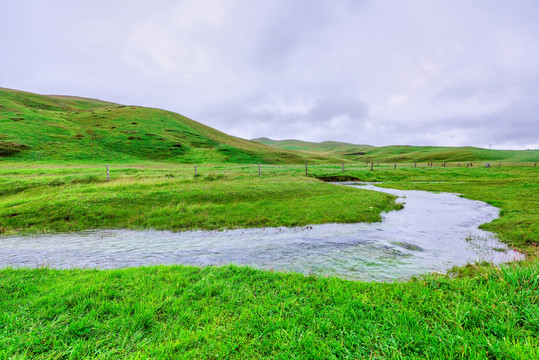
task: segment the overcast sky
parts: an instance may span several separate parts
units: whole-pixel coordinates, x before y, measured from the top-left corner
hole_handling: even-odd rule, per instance
[[[0,86],[41,93],[77,95],[130,104],[163,108],[177,112],[227,133],[245,138],[266,137],[277,139],[293,138],[311,141],[333,140],[376,145],[404,144],[417,145],[468,145],[498,148],[539,148],[539,0],[445,0],[349,0],[196,0],[191,1],[161,0],[0,0],[1,23]]]

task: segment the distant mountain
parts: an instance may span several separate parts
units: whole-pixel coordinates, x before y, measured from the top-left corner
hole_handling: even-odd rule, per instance
[[[418,146],[398,145],[379,147],[332,141],[325,141],[320,143],[289,139],[285,140],[274,140],[264,137],[252,140],[262,144],[288,150],[301,151],[313,155],[317,154],[321,156],[330,157],[344,161],[357,162],[437,162],[495,161],[499,160],[503,161],[526,162],[539,161],[539,150],[493,150],[474,147],[452,147]]]

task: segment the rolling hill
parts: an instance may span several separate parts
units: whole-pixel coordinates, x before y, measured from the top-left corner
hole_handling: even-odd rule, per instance
[[[65,162],[76,161],[98,161],[121,162],[147,161],[169,161],[183,163],[296,163],[328,161],[323,156],[305,154],[276,148],[228,135],[178,114],[164,110],[135,106],[126,106],[99,100],[69,96],[48,96],[8,89],[0,88],[0,159]]]
[[[388,163],[401,162],[436,162],[497,161],[520,162],[530,162],[539,161],[539,150],[493,150],[474,147],[451,147],[398,145],[378,147],[367,145],[359,145],[341,142],[329,141],[317,143],[298,140],[274,140],[266,138],[258,138],[252,140],[262,144],[283,149],[306,152],[312,156],[317,155],[324,156],[351,162],[384,162]]]
[[[516,151],[504,150],[491,150],[472,147],[392,146],[378,147],[331,141],[316,143],[297,140],[273,140],[266,138],[259,138],[252,141],[231,136],[174,112],[138,106],[127,106],[99,100],[72,96],[40,95],[22,91],[0,88],[0,160],[21,161],[83,162],[92,161],[123,162],[166,161],[180,163],[259,163],[280,164],[303,163],[401,162],[480,161],[504,161],[519,162],[539,160],[539,150]]]

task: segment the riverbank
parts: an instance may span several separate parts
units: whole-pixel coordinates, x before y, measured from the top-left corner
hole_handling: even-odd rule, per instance
[[[479,227],[497,234],[501,241],[533,258],[539,255],[539,193],[539,168],[520,166],[514,166],[503,168],[487,168],[483,167],[469,168],[446,167],[432,168],[424,167],[414,169],[413,165],[395,170],[388,166],[375,171],[353,170],[340,174],[323,170],[314,175],[325,181],[345,181],[354,180],[370,182],[383,182],[376,186],[406,190],[424,190],[428,191],[456,193],[468,199],[482,201],[494,206],[500,208],[500,218]]]
[[[341,183],[335,184],[336,192],[343,186],[366,190],[376,191],[398,196],[397,202],[406,204],[402,210],[384,213],[382,222],[343,224],[336,223],[295,227],[252,228],[221,231],[201,231],[113,230],[109,229],[55,234],[40,234],[3,237],[0,243],[0,267],[47,267],[57,269],[82,268],[117,268],[172,264],[202,266],[233,264],[253,267],[258,269],[291,272],[317,276],[336,276],[344,279],[366,281],[403,281],[411,277],[433,272],[447,272],[450,268],[480,261],[496,264],[520,260],[525,257],[497,240],[494,234],[477,228],[481,225],[499,217],[499,209],[482,202],[462,198],[453,194],[396,190],[367,185]]]
[[[501,208],[501,218],[482,227],[498,234],[501,240],[525,252],[529,256],[526,262],[495,267],[473,265],[457,269],[449,275],[425,275],[406,282],[389,284],[353,282],[338,279],[269,272],[231,266],[198,268],[181,266],[163,266],[101,271],[96,270],[0,269],[0,358],[148,358],[317,358],[494,358],[529,359],[539,357],[539,265],[535,257],[539,240],[538,171],[517,166],[498,169],[437,168],[417,169],[387,169],[347,171],[344,175],[364,181],[392,181],[386,186],[456,192]],[[4,167],[2,189],[9,189],[1,198],[14,202],[27,200],[39,184],[62,200],[62,186],[89,185],[82,197],[94,194],[99,200],[102,178],[102,168],[81,168],[78,174],[64,168],[8,170]],[[152,177],[180,181],[199,181],[190,174],[191,168],[129,167],[112,171],[112,178],[123,172],[136,183]],[[259,178],[250,167],[241,172],[224,167],[214,173],[200,175],[217,186],[235,176],[251,184]],[[274,178],[276,189],[282,178],[307,187],[315,179],[296,180],[305,176],[302,167],[275,167],[262,174]],[[309,175],[320,177],[337,174],[340,169],[322,166],[310,170]],[[326,195],[323,188],[336,186],[319,183],[320,188],[310,195],[324,204]],[[285,204],[290,193],[282,192],[271,199]],[[349,194],[343,192],[333,203],[345,202]],[[48,224],[42,213],[36,212],[34,219]],[[246,210],[240,221],[247,223],[252,216]],[[75,207],[77,197],[66,197]],[[141,208],[134,207],[131,211],[135,215]],[[225,203],[223,210],[234,203]],[[320,220],[323,213],[314,213]]]
[[[40,166],[21,168],[19,164],[0,164],[3,175],[0,181],[0,235],[65,232],[95,229],[150,229],[180,231],[191,230],[214,230],[257,227],[300,226],[325,223],[348,223],[380,221],[380,212],[401,208],[400,204],[394,204],[394,196],[342,187],[336,189],[311,177],[298,176],[296,167],[266,166],[263,177],[259,177],[255,167],[231,166],[199,167],[195,178],[192,166],[156,165],[120,166],[112,167],[110,171],[111,181],[106,181],[105,167],[86,165],[68,167]]]

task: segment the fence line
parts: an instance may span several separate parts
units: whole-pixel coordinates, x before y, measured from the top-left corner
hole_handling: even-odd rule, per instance
[[[445,161],[437,163],[432,162],[420,163],[416,162],[410,163],[380,163],[373,163],[375,162],[366,163],[367,170],[373,171],[377,170],[398,171],[405,171],[408,169],[434,169],[461,168],[461,162],[449,162]],[[239,167],[243,170],[247,170],[253,168],[258,165],[258,177],[262,177],[262,168],[266,167],[270,169],[287,168],[292,170],[295,166],[299,170],[302,164],[278,164],[280,165],[258,163],[258,164],[220,164],[194,165],[194,175],[195,177],[199,176],[198,170],[200,166],[204,170],[212,170],[221,169],[227,172],[235,167]],[[309,170],[311,170],[311,174],[318,169],[330,170],[335,169],[335,173],[340,171],[343,174],[348,171],[365,171],[365,166],[356,163],[324,164],[311,164],[305,163],[305,176],[309,176]],[[503,165],[508,167],[537,168],[537,162],[507,162],[502,164],[502,161],[498,161],[498,166],[491,166],[491,163],[487,162],[482,163],[478,162],[475,163],[471,162],[466,163],[466,168],[474,168],[501,169]],[[164,164],[160,164],[155,167],[143,165],[152,169],[165,168],[166,170],[175,168],[182,169],[193,165],[183,164],[171,164],[169,168]],[[137,167],[137,164],[130,165],[126,164],[124,165],[117,165],[116,169],[120,170],[126,168],[130,168]],[[110,164],[106,164],[106,179],[110,182],[111,168]]]

